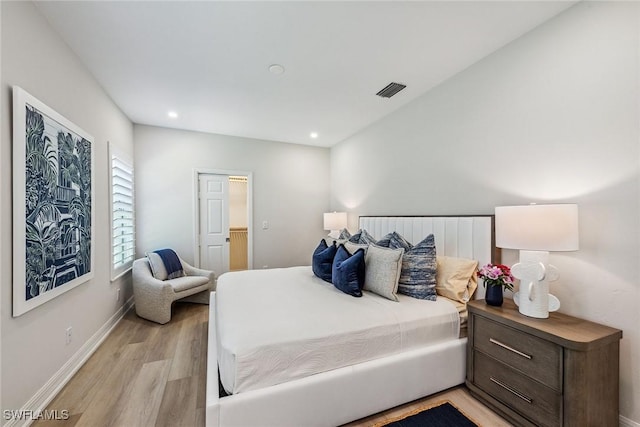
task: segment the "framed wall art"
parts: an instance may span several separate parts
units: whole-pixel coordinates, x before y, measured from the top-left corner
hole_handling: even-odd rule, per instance
[[[91,279],[94,274],[94,175],[94,154],[93,138],[73,123],[19,87],[13,86],[13,317],[19,316]]]

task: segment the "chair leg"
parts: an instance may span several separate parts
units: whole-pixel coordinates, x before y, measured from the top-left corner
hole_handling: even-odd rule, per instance
[[[152,306],[146,304],[142,304],[138,305],[137,300],[135,304],[136,313],[139,317],[161,324],[167,324],[171,319],[171,313],[172,303],[171,301],[156,305]]]

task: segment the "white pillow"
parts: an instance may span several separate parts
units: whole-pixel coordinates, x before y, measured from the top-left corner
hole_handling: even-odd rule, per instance
[[[355,254],[355,252],[359,249],[363,248],[365,252],[365,256],[369,246],[368,244],[359,244],[347,241],[344,244],[345,247],[351,255]]]
[[[152,274],[155,279],[164,281],[168,279],[168,274],[165,266],[163,261],[158,253],[154,252],[147,252],[146,255],[148,259],[151,268]]]
[[[365,281],[363,289],[377,294],[392,301],[398,301],[397,295],[398,281],[400,276],[402,264],[403,248],[395,249],[378,246],[371,243],[365,257]]]
[[[325,237],[324,240],[328,247],[332,245],[335,241],[336,246],[346,243],[351,236],[349,232],[345,227],[340,233],[339,237],[337,239],[332,237]]]

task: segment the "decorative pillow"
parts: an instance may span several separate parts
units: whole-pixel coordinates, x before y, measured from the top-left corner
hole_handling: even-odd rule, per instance
[[[345,228],[343,228],[340,233],[338,239],[339,240],[348,240],[351,236],[350,232]]]
[[[371,243],[365,257],[365,278],[364,289],[370,291],[390,300],[399,301],[396,295],[401,269],[404,249],[394,249],[381,247]]]
[[[153,277],[158,280],[163,280],[161,281],[167,280],[168,277],[166,269],[159,254],[152,252],[147,252],[146,255],[148,259],[151,269]]]
[[[338,245],[346,243],[351,236],[351,235],[347,229],[346,228],[341,231],[339,236],[337,239],[329,236],[324,238],[324,240],[327,245],[327,246],[331,246],[332,244],[336,244],[337,247]]]
[[[357,297],[362,297],[362,288],[364,284],[365,274],[365,254],[363,249],[358,249],[352,256],[348,251],[344,245],[340,245],[337,250],[336,254],[333,261],[332,272],[332,282],[336,288],[347,294]]]
[[[149,261],[153,276],[159,280],[163,280],[172,279],[185,276],[185,274],[180,260],[176,253],[171,249],[160,249],[146,254]]]
[[[349,252],[350,253],[355,254],[355,252],[359,249],[363,249],[366,255],[369,245],[367,244],[360,244],[354,243],[347,241],[348,242],[344,242],[345,249],[346,248]]]
[[[327,237],[323,238],[323,240],[328,247],[333,245],[340,246],[338,245],[343,244],[348,240],[341,239],[337,239],[330,237]]]
[[[402,236],[398,233],[394,231],[394,232],[390,233],[385,236],[380,240],[376,242],[376,245],[384,247],[393,248],[401,248],[405,249],[405,252],[412,248],[412,244],[409,242]]]
[[[353,243],[362,244],[366,244],[375,243],[376,241],[366,230],[360,229],[357,233],[351,236],[348,240]]]
[[[435,240],[432,233],[423,240],[405,252],[402,261],[402,269],[399,281],[398,292],[402,293],[415,298],[435,301],[437,296],[436,287],[436,253]]]
[[[466,303],[471,299],[478,286],[477,281],[477,275],[478,261],[468,259],[443,256],[437,256],[436,288],[437,294],[459,302]]]
[[[325,281],[331,283],[332,277],[332,268],[333,260],[337,250],[335,243],[330,246],[329,247],[323,238],[317,247],[314,251],[312,257],[312,269],[314,274]]]

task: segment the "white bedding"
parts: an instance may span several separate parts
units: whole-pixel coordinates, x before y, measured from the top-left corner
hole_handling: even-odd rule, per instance
[[[221,383],[228,393],[239,393],[285,382],[315,374],[398,353],[432,343],[458,339],[460,325],[458,311],[450,301],[439,297],[437,301],[425,301],[399,295],[399,303],[365,292],[361,299],[345,294],[313,275],[310,267],[293,267],[284,269],[256,270],[227,273],[218,278],[215,309],[217,332],[218,363]]]

